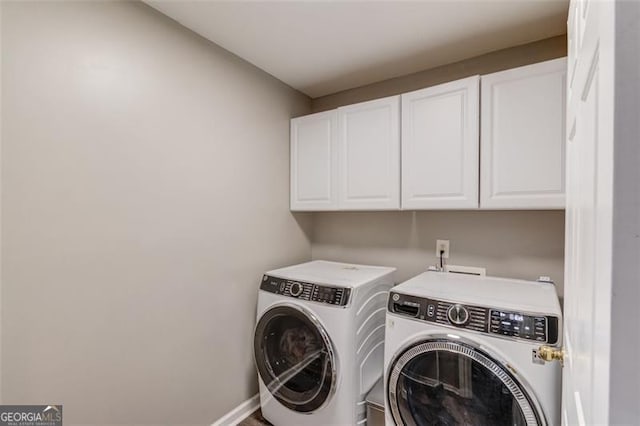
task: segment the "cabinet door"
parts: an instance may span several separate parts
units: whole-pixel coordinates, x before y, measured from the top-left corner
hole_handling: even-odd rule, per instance
[[[549,61],[492,74],[481,77],[481,208],[494,209],[563,209],[565,204],[565,153],[564,149],[565,127],[566,58]]]
[[[453,209],[478,208],[479,152],[479,75],[413,92],[402,95],[402,209]]]
[[[337,210],[337,171],[338,165],[337,158],[338,154],[337,145],[337,112],[334,110],[291,119],[291,168],[290,209],[296,211],[304,211]]]
[[[343,210],[378,210],[399,209],[400,173],[399,95],[386,98],[338,108],[340,153],[339,158],[339,208]]]

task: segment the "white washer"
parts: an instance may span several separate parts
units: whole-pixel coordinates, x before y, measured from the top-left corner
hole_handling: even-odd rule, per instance
[[[386,328],[385,359],[385,389],[386,409],[385,420],[387,425],[462,424],[560,425],[561,367],[557,362],[546,363],[537,356],[539,345],[561,346],[562,316],[554,284],[488,277],[479,277],[437,272],[425,272],[393,288],[389,297]]]
[[[348,425],[361,424],[366,421],[365,395],[383,374],[385,318],[388,293],[393,284],[392,275],[394,268],[346,264],[326,261],[314,261],[268,272],[263,277],[258,298],[257,321],[254,340],[254,354],[258,372],[262,414],[265,419],[278,426],[293,425]]]

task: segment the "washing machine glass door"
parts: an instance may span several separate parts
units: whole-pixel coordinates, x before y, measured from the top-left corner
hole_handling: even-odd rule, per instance
[[[270,394],[282,404],[295,411],[309,413],[318,409],[328,402],[335,391],[336,377],[336,364],[333,347],[328,335],[320,323],[313,314],[295,305],[280,305],[269,310],[258,320],[254,340],[254,350],[257,369]]]
[[[532,404],[532,399],[514,376],[505,370],[500,363],[484,352],[471,345],[456,341],[443,339],[419,342],[409,348],[398,356],[392,363],[388,379],[388,400],[394,420],[399,425],[537,425],[544,424],[544,419],[538,415]]]

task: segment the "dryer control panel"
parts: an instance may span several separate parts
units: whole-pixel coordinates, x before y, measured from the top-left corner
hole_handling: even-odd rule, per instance
[[[346,306],[348,303],[351,289],[347,288],[330,286],[304,282],[263,275],[260,289],[272,293],[296,298],[304,300],[339,306]]]
[[[467,330],[496,335],[503,337],[533,341],[540,343],[554,344],[558,342],[558,335],[559,321],[557,317],[548,315],[513,311],[483,306],[471,305],[441,300],[424,298],[398,293],[391,291],[388,302],[388,311],[397,315],[409,317],[414,319]]]

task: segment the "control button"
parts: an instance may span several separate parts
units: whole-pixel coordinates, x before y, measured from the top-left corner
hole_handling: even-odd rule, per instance
[[[292,283],[290,287],[290,291],[291,295],[296,297],[300,295],[302,293],[303,289],[302,285],[299,283],[295,282],[293,283]]]
[[[427,311],[427,315],[430,317],[433,317],[435,312],[435,306],[433,305],[428,305]]]
[[[467,309],[463,306],[459,304],[455,304],[450,307],[447,312],[447,316],[449,320],[452,324],[460,326],[465,324],[469,319],[469,313]]]

